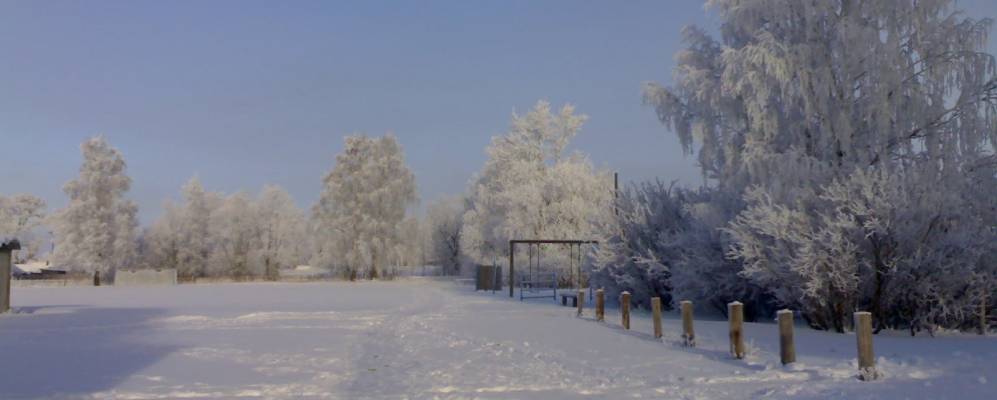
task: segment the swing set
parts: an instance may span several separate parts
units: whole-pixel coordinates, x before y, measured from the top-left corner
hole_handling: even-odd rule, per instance
[[[583,288],[582,259],[582,245],[591,244],[598,245],[598,241],[590,240],[510,240],[509,257],[509,297],[515,297],[515,287],[520,287],[520,301],[530,298],[552,298],[556,300],[559,281],[555,270],[545,271],[541,265],[543,245],[549,244],[569,246],[569,273],[573,275],[577,269],[577,279],[570,279],[578,291]],[[528,244],[528,255],[529,259],[527,270],[516,273],[515,262],[515,251],[518,244]],[[570,275],[569,278],[576,278]]]

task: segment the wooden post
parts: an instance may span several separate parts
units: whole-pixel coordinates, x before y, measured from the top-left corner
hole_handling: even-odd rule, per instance
[[[695,347],[696,345],[693,322],[693,303],[690,301],[680,301],[683,326],[683,332],[682,337],[686,346]]]
[[[730,347],[731,354],[737,359],[743,359],[745,354],[745,350],[743,332],[743,304],[736,301],[728,304]]]
[[[981,298],[981,302],[979,312],[979,335],[986,335],[988,330],[987,311],[987,305],[986,294],[984,291],[984,294]]]
[[[12,268],[12,251],[5,247],[0,247],[0,314],[9,311],[11,305],[10,300],[10,295]],[[0,246],[4,246],[4,243],[0,243]]]
[[[584,290],[580,289],[579,289],[577,293],[577,316],[580,317],[583,315],[584,305]]]
[[[795,349],[793,332],[794,324],[793,311],[784,309],[777,312],[779,330],[781,363],[784,365],[792,363],[796,361]]]
[[[867,381],[878,379],[878,374],[875,368],[875,362],[873,348],[872,323],[872,314],[869,312],[855,312],[854,315],[856,331],[858,357],[859,371],[859,379]]]
[[[661,302],[660,297],[653,297],[651,300],[653,322],[654,338],[660,338],[663,336],[662,329]]]
[[[95,286],[100,286],[100,282],[101,282],[100,278],[100,274],[99,270],[94,271],[93,284]]]
[[[626,291],[621,293],[620,299],[621,319],[621,323],[624,329],[630,330],[630,306],[631,294]]]
[[[605,294],[604,289],[600,288],[600,289],[596,290],[596,300],[595,298],[596,306],[596,321],[604,321],[605,309]]]

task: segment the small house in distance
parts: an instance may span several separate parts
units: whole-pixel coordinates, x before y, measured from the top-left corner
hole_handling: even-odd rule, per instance
[[[59,268],[51,267],[45,262],[34,261],[25,263],[13,265],[12,277],[16,280],[35,280],[58,279],[67,279],[67,271]]]

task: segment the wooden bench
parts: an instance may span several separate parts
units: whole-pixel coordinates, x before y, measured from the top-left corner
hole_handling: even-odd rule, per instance
[[[562,304],[563,306],[567,306],[567,302],[568,298],[572,298],[572,307],[577,307],[578,301],[578,295],[577,293],[567,292],[562,292],[560,295],[562,300]]]

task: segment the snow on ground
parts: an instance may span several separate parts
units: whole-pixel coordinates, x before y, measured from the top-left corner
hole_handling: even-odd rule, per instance
[[[632,320],[633,332],[620,329],[616,310],[607,310],[607,323],[574,317],[574,311],[546,301],[520,302],[496,293],[476,293],[449,283],[414,279],[394,282],[334,283],[263,283],[130,287],[13,288],[15,314],[0,316],[0,398],[88,398],[113,399],[214,398],[310,398],[571,399],[594,398],[737,399],[749,398],[840,399],[958,398],[962,400],[993,398],[997,375],[997,338],[876,336],[876,351],[885,379],[869,383],[854,379],[855,336],[796,329],[799,363],[787,369],[779,365],[774,324],[746,324],[751,353],[747,360],[733,360],[727,354],[726,322],[697,320],[698,349],[678,345],[679,324],[672,313],[665,322],[665,341],[651,338],[649,317],[638,313]]]

